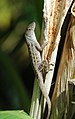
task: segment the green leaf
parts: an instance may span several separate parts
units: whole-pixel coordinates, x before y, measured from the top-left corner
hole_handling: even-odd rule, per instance
[[[22,110],[19,110],[15,111],[0,111],[0,119],[32,119],[29,115]]]

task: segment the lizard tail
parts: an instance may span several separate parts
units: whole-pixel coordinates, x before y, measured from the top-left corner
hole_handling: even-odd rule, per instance
[[[46,100],[48,107],[48,112],[47,119],[49,119],[50,114],[51,110],[51,102],[47,92],[46,87],[43,81],[42,73],[37,70],[38,79],[39,83],[39,86],[42,92],[42,93],[46,99]]]
[[[46,88],[43,82],[41,80],[39,83],[40,88],[42,92],[42,93],[46,99],[46,100],[48,107],[48,112],[47,119],[49,119],[50,114],[51,110],[51,102],[46,90]]]
[[[47,119],[49,119],[51,110],[51,102],[49,96],[47,96],[46,99],[48,107],[48,112]]]

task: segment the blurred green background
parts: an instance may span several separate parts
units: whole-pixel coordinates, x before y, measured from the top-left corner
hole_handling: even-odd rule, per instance
[[[43,1],[41,0],[0,0],[0,110],[9,110],[22,109],[26,111],[27,112],[29,112],[30,105],[33,88],[34,80],[34,73],[32,68],[26,43],[25,44],[25,40],[24,33],[25,35],[25,30],[28,24],[34,21],[37,23],[36,32],[35,30],[38,40],[40,39],[40,34],[42,22],[42,17],[43,11],[42,13],[43,5]]]

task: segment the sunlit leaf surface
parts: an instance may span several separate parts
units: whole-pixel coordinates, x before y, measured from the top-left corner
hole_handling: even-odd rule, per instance
[[[21,111],[17,110],[19,111],[0,111],[0,119],[33,119],[29,116],[28,115],[28,114],[23,111]]]

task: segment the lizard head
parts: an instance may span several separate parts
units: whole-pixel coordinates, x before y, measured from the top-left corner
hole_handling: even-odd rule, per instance
[[[29,37],[32,36],[35,29],[35,24],[36,26],[35,22],[33,22],[30,24],[29,25],[26,30],[25,37]]]
[[[29,25],[26,30],[25,34],[25,38],[28,45],[30,45],[31,42],[33,44],[36,39],[35,32],[34,33],[35,28],[35,24],[36,26],[35,22],[33,22],[30,24]]]
[[[28,30],[35,30],[35,24],[36,26],[35,22],[33,22],[30,24],[29,25],[27,29]]]

